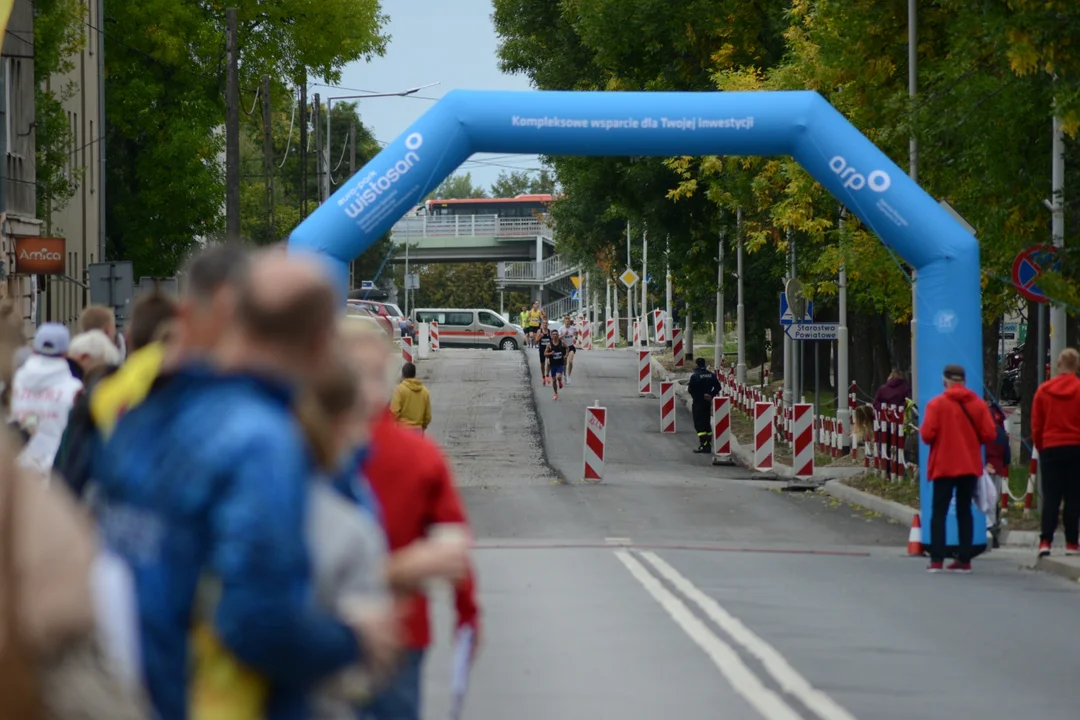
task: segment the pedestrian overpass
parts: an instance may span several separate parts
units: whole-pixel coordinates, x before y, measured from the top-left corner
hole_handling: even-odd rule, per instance
[[[571,308],[570,296],[573,289],[570,277],[580,270],[579,266],[563,260],[555,251],[555,237],[548,216],[528,217],[501,217],[497,215],[424,215],[403,218],[392,227],[391,237],[396,249],[390,262],[417,264],[446,263],[498,262],[497,283],[500,290],[524,290],[530,292],[532,299],[542,301],[550,316],[562,315]]]

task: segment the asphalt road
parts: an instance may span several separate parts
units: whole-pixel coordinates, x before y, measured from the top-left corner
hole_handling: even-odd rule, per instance
[[[783,493],[778,484],[752,480],[746,470],[711,466],[709,458],[691,454],[695,440],[689,415],[680,409],[676,436],[659,434],[659,400],[637,397],[635,360],[628,352],[581,353],[573,382],[554,402],[549,388],[540,386],[535,357],[517,352],[447,351],[420,366],[433,394],[436,419],[432,430],[451,456],[479,543],[476,554],[485,620],[483,651],[475,668],[464,717],[474,720],[627,720],[731,718],[851,720],[975,719],[1029,717],[1047,720],[1080,718],[1080,685],[1072,681],[1079,636],[1080,589],[1074,583],[1022,569],[1029,557],[997,550],[979,559],[971,576],[926,575],[923,560],[905,557],[907,530],[816,494]],[[451,613],[442,601],[435,616],[440,640],[426,665],[427,720],[447,718]],[[608,464],[601,484],[581,483],[584,408],[597,400],[608,409]]]

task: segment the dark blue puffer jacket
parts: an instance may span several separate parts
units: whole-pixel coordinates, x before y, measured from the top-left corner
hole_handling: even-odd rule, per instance
[[[292,417],[290,391],[272,382],[251,376],[222,376],[202,367],[190,367],[157,380],[148,397],[120,418],[111,436],[95,448],[92,473],[100,488],[99,521],[106,544],[130,563],[136,584],[145,679],[160,720],[186,720],[189,641],[196,590],[201,574],[208,573],[221,582],[221,592],[214,618],[215,631],[230,652],[270,682],[270,718],[306,718],[306,694],[319,679],[359,660],[354,632],[314,605],[304,527],[312,465],[305,442]]]

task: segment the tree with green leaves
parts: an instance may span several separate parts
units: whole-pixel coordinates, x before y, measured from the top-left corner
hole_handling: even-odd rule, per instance
[[[508,172],[501,172],[491,187],[491,196],[497,198],[511,198],[526,194],[555,194],[555,179],[547,169],[542,169],[537,173],[516,170]]]
[[[225,3],[176,4],[159,0],[118,2],[106,3],[106,94],[107,207],[108,249],[110,257],[134,260],[137,275],[172,275],[199,238],[215,237],[222,228],[224,181],[221,159],[223,147]],[[275,98],[309,77],[333,84],[345,64],[383,53],[387,39],[383,31],[386,19],[377,0],[238,0],[227,5],[238,8],[241,102],[257,113],[256,92],[263,74],[270,75]]]
[[[69,173],[73,137],[70,123],[61,104],[73,95],[77,88],[73,81],[55,88],[46,80],[68,72],[74,67],[72,59],[81,51],[85,42],[84,5],[78,0],[38,0],[35,4],[34,31],[34,71],[38,82],[35,90],[36,192],[38,217],[42,218],[48,226],[53,212],[61,210],[74,194],[81,177],[79,172]],[[98,138],[91,138],[89,142],[96,142]]]

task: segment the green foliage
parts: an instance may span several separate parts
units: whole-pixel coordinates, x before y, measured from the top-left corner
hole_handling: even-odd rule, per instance
[[[542,169],[539,174],[534,174],[527,171],[519,171],[501,172],[491,187],[491,196],[497,198],[510,198],[525,194],[555,194],[555,179],[547,169]]]
[[[439,199],[460,199],[489,197],[487,190],[481,186],[474,185],[470,172],[454,174],[443,180],[424,200]]]
[[[72,149],[73,137],[70,124],[61,104],[75,92],[75,83],[63,84],[52,89],[47,88],[44,80],[68,71],[73,67],[71,59],[82,50],[86,35],[84,31],[84,6],[80,0],[38,0],[35,4],[34,35],[34,71],[38,82],[35,92],[36,189],[37,213],[48,224],[53,211],[62,209],[73,195],[82,176],[81,167],[68,172]]]
[[[224,108],[225,3],[176,3],[165,0],[115,1],[106,6],[106,75],[107,223],[109,256],[134,260],[137,275],[172,275],[198,238],[216,237],[223,225],[224,174],[222,165]],[[335,83],[344,64],[383,53],[387,39],[382,30],[386,19],[377,0],[239,0],[226,5],[238,8],[241,88],[244,112],[251,106],[262,74],[270,75],[275,102],[305,76]],[[261,191],[253,182],[240,189],[248,227],[255,231],[253,216],[265,215],[265,187]],[[300,220],[287,200],[288,189],[283,187],[281,208],[275,215],[277,236]],[[281,107],[275,107],[274,140],[282,153],[288,126],[282,128]],[[261,147],[261,136],[248,148]],[[262,120],[256,104],[255,125]],[[258,239],[269,240],[265,229]]]

